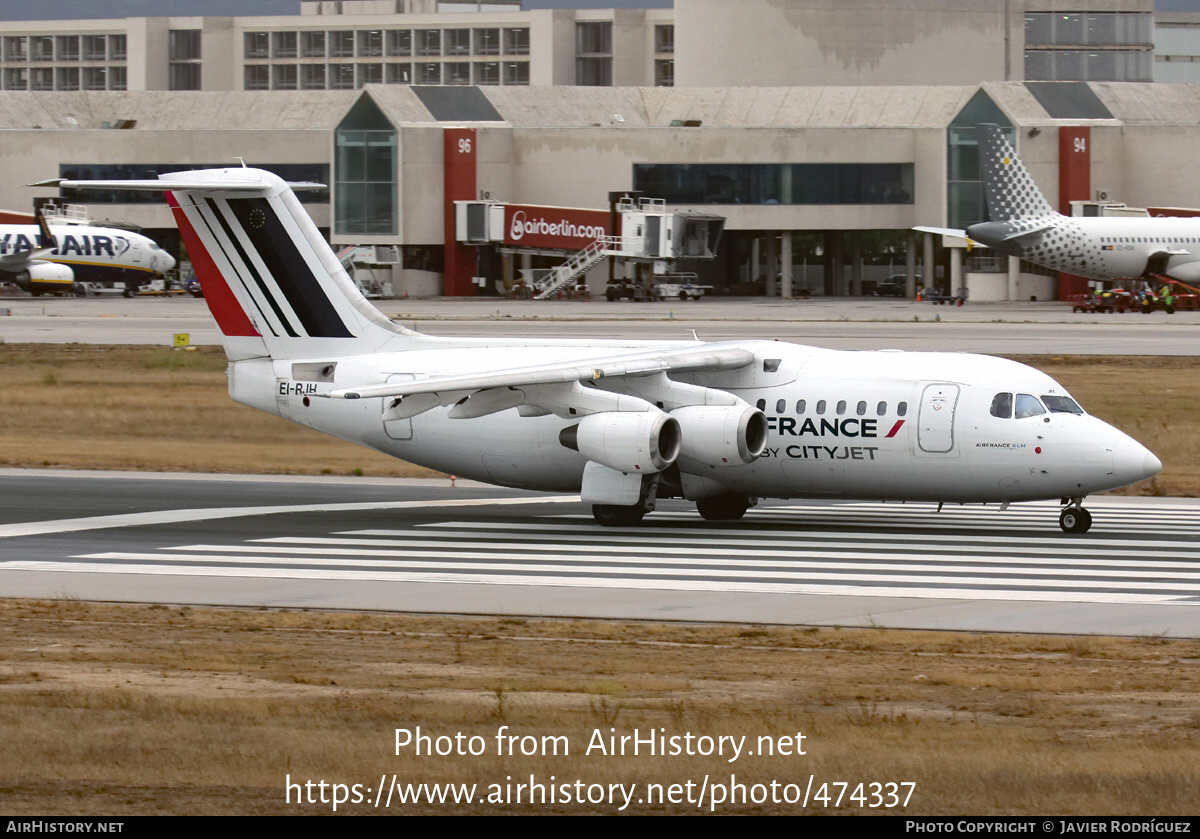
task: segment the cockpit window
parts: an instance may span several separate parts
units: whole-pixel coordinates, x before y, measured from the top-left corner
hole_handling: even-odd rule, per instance
[[[1010,393],[999,393],[994,397],[991,407],[991,415],[998,418],[1012,418],[1013,395]]]
[[[1082,409],[1072,398],[1063,396],[1043,395],[1042,401],[1047,409],[1053,413],[1061,413],[1084,414]]]
[[[1027,394],[1018,394],[1016,398],[1016,403],[1015,418],[1020,419],[1035,416],[1046,412],[1040,401],[1034,396]]]

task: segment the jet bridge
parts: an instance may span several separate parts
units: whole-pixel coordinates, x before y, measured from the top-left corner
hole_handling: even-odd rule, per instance
[[[461,244],[480,247],[494,246],[504,253],[520,254],[563,255],[564,261],[535,282],[535,298],[544,299],[576,281],[604,258],[650,265],[655,273],[664,273],[678,259],[714,259],[726,219],[718,215],[669,211],[662,199],[626,198],[616,203],[613,211],[482,201],[455,201],[456,238]]]

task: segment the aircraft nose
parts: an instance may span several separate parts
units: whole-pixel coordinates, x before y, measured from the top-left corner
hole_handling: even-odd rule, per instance
[[[1158,457],[1147,450],[1142,464],[1143,479],[1154,477],[1162,471],[1162,464]]]
[[[176,267],[176,260],[168,253],[164,252],[160,258],[164,264],[162,269],[164,272],[169,271]]]
[[[1158,457],[1140,444],[1131,440],[1124,445],[1118,447],[1114,455],[1114,465],[1116,475],[1123,480],[1132,483],[1151,478],[1159,474],[1162,469],[1162,464]]]

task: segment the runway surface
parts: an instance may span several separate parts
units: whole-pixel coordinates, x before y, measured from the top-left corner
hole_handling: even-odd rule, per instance
[[[1086,536],[1066,536],[1057,528],[1057,504],[1016,505],[1002,513],[995,507],[947,507],[940,513],[930,504],[765,503],[736,523],[705,523],[688,504],[668,501],[638,529],[597,527],[577,497],[540,495],[478,486],[447,487],[444,482],[155,476],[8,470],[0,471],[0,495],[10,501],[0,513],[0,596],[72,597],[119,601],[794,624],[1200,637],[1200,503],[1185,499],[1089,498],[1096,524]]]
[[[705,341],[750,338],[777,339],[837,349],[885,349],[960,351],[1007,354],[1200,355],[1200,312],[1100,314],[1074,314],[1062,303],[1018,303],[972,304],[959,308],[880,298],[835,298],[789,301],[737,298],[691,302],[629,303],[442,298],[426,300],[373,300],[383,312],[407,326],[438,336],[519,336],[545,338],[596,338],[691,339],[693,331]],[[9,343],[64,343],[172,345],[175,334],[186,332],[192,345],[216,345],[220,336],[203,300],[186,297],[169,299],[77,298],[0,298],[0,340]]]

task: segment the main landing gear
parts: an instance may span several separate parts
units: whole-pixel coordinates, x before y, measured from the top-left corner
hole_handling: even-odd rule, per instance
[[[731,494],[701,499],[697,502],[697,510],[703,518],[709,521],[731,521],[741,519],[747,510],[757,504],[758,499],[736,494]],[[594,520],[603,526],[614,527],[631,527],[640,524],[645,514],[654,510],[653,497],[648,504],[645,500],[640,503],[633,505],[594,504],[592,509]]]
[[[594,504],[592,508],[594,518],[600,525],[610,527],[629,527],[639,525],[646,512],[643,504],[629,505]]]
[[[1083,497],[1063,498],[1062,502],[1066,505],[1060,514],[1059,524],[1063,531],[1067,533],[1078,534],[1087,532],[1090,528],[1092,523],[1092,516],[1082,505]]]
[[[701,499],[697,501],[697,510],[704,519],[711,521],[728,521],[737,520],[743,517],[748,508],[756,504],[758,500],[740,495],[724,495]]]

